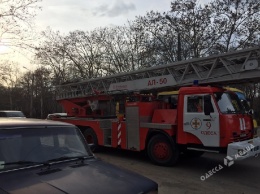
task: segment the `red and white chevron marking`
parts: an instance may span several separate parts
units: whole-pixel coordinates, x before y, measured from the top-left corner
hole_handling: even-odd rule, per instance
[[[118,136],[117,134],[118,142],[118,146],[122,145],[121,144],[121,126],[122,126],[120,121],[118,121],[118,130],[117,128],[118,132]]]

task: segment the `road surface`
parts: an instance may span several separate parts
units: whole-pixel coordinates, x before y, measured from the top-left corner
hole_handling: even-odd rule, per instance
[[[226,166],[224,163],[225,154],[206,153],[199,158],[188,158],[182,157],[177,166],[171,167],[167,167],[157,166],[151,163],[144,153],[139,153],[106,148],[105,150],[99,153],[95,153],[95,155],[105,161],[139,173],[155,181],[159,184],[159,194],[203,194],[207,193],[214,194],[224,193],[233,194],[256,194],[260,193],[260,156],[240,161],[235,161],[234,165]]]

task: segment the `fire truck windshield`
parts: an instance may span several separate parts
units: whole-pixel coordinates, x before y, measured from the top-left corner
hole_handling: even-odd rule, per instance
[[[240,92],[235,92],[240,100],[241,103],[245,111],[248,112],[250,109],[249,103],[247,99],[246,98],[245,94]]]
[[[244,112],[244,110],[239,99],[238,99],[237,95],[233,94],[234,93],[224,92],[217,92],[215,93],[214,94],[215,98],[218,104],[220,111],[225,114],[235,114]]]

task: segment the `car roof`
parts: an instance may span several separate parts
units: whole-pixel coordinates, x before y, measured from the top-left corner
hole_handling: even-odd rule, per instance
[[[67,113],[51,113],[47,115],[56,115],[63,116],[67,116]]]
[[[40,126],[75,126],[73,125],[68,123],[56,121],[46,120],[41,119],[23,118],[7,118],[4,117],[0,118],[0,128],[9,127],[17,127]]]
[[[49,113],[52,114],[68,114],[66,113]]]
[[[0,110],[0,112],[21,112],[23,111],[13,110]]]

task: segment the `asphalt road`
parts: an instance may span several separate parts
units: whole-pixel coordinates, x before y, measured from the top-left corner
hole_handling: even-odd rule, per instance
[[[95,155],[105,161],[139,173],[155,181],[159,184],[159,194],[200,194],[209,193],[215,194],[219,193],[238,194],[256,194],[260,193],[260,156],[240,161],[235,161],[235,163],[229,167],[224,164],[225,154],[206,153],[199,158],[190,158],[182,157],[177,165],[173,167],[167,167],[157,166],[151,163],[144,153],[138,153],[129,151],[125,151],[113,149],[106,149],[99,153],[95,153]],[[211,169],[216,169],[214,173],[209,173]]]

